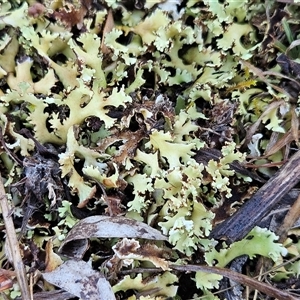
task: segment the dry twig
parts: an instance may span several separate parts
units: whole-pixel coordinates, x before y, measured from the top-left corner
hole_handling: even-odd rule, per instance
[[[15,230],[15,229],[11,215],[11,211],[2,181],[0,179],[0,204],[6,230],[6,239],[9,253],[11,257],[9,258],[12,260],[22,295],[22,299],[31,299],[29,288],[27,281],[26,273],[25,269],[20,252],[19,244]],[[0,178],[2,178],[1,175],[0,173]]]
[[[207,273],[212,273],[221,275],[226,277],[238,283],[248,286],[276,299],[287,300],[295,300],[300,298],[295,297],[291,294],[285,291],[276,288],[272,286],[254,279],[247,276],[231,270],[224,268],[212,267],[208,266],[196,265],[186,265],[182,266],[176,265],[169,266],[174,270],[186,272],[196,272],[201,271]]]

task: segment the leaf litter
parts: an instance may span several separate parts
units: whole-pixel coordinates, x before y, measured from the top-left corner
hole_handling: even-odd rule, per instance
[[[0,219],[1,248],[0,285],[4,299],[14,299],[31,294],[33,299],[68,299],[75,296],[82,299],[222,299],[235,297],[230,281],[239,282],[239,297],[250,299],[259,298],[296,299],[299,295],[299,236],[296,213],[288,213],[297,197],[283,195],[274,202],[266,200],[272,195],[272,188],[282,194],[295,195],[298,182],[297,153],[299,146],[299,38],[299,6],[290,2],[230,1],[89,1],[4,1],[0,15],[0,76],[1,176],[6,190],[1,199],[12,206],[11,211]],[[17,236],[18,240],[7,250],[8,241]],[[7,227],[9,217],[13,220],[13,227]],[[239,215],[250,224],[238,222]],[[21,263],[24,269],[22,274],[16,266]],[[266,271],[265,278],[254,277]],[[290,172],[284,171],[292,164]]]

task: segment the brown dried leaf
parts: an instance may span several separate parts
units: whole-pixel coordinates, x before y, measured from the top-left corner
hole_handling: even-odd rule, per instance
[[[277,152],[281,149],[286,146],[293,141],[293,137],[291,133],[291,130],[290,130],[284,134],[273,146],[267,149],[266,150],[265,155],[259,158],[265,158]]]
[[[111,31],[114,27],[114,21],[113,16],[111,8],[108,12],[107,17],[104,28],[103,27],[103,32],[101,45],[101,49],[103,54],[109,54],[113,51],[105,45],[104,40],[107,33],[111,32]]]
[[[87,263],[83,261],[69,260],[53,271],[44,273],[43,274],[44,279],[50,283],[59,287],[84,300],[115,300],[114,294],[109,283],[106,279],[103,274],[92,269],[92,267]]]
[[[116,216],[112,217],[108,216],[92,216],[81,220],[73,227],[64,241],[61,246],[59,251],[61,252],[67,243],[72,241],[97,237],[102,238],[138,238],[154,240],[167,240],[167,237],[163,235],[157,230],[144,223],[135,220],[120,216]]]
[[[124,214],[124,209],[122,209],[121,200],[119,197],[111,196],[106,196],[105,199],[109,207],[111,212],[111,216],[115,216]]]
[[[1,268],[0,269],[0,276],[13,277],[17,276],[16,275],[16,272],[14,271],[8,270]]]
[[[1,274],[2,272],[0,274],[0,292],[11,288],[13,285],[13,280],[10,278],[11,277],[5,274]]]
[[[59,256],[55,253],[53,251],[53,244],[51,239],[47,242],[46,246],[45,251],[46,249],[46,267],[45,271],[48,272],[55,270],[58,266],[60,266],[63,262]]]
[[[65,6],[54,12],[52,16],[53,17],[58,20],[62,23],[68,28],[71,28],[76,25],[79,30],[83,25],[83,20],[84,18],[87,14],[91,6],[91,0],[81,0],[80,3],[80,7],[76,7],[73,3],[66,3]]]
[[[113,250],[119,259],[125,260],[129,260],[129,261],[134,259],[144,261],[148,261],[152,262],[155,266],[160,268],[165,271],[170,270],[168,262],[163,258],[166,256],[166,252],[162,249],[159,248],[155,245],[147,244],[141,245],[137,240],[124,238],[113,247]]]
[[[119,153],[117,154],[113,157],[113,161],[119,165],[119,164],[123,164],[124,165],[127,158],[133,158],[135,154],[135,152],[139,142],[145,137],[145,133],[144,130],[137,130],[136,132],[126,131],[119,131],[115,132],[115,134],[102,140],[101,141],[101,145],[97,148],[99,152],[100,151],[105,151],[107,147],[108,147],[114,144],[114,143],[121,142],[124,144],[120,146],[119,147]]]

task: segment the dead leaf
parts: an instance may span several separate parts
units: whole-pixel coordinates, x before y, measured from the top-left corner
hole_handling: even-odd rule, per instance
[[[51,239],[47,242],[46,246],[45,251],[46,249],[46,267],[45,271],[47,272],[55,270],[58,266],[60,266],[63,262],[59,256],[55,253],[53,251],[53,244]]]
[[[168,262],[164,258],[166,255],[164,249],[159,248],[155,245],[147,244],[141,245],[137,240],[124,238],[114,246],[113,245],[113,250],[119,259],[129,262],[130,265],[134,259],[144,261],[148,261],[152,262],[155,266],[160,268],[164,270],[164,271],[169,270],[169,266]]]
[[[101,145],[96,149],[99,151],[105,151],[108,147],[113,145],[115,143],[122,143],[122,145],[119,145],[119,153],[114,156],[113,159],[114,162],[119,165],[125,165],[126,159],[135,157],[134,156],[139,143],[145,136],[145,132],[142,128],[134,132],[130,131],[116,131],[113,135],[101,140]],[[107,186],[110,187],[109,183],[102,182]]]
[[[65,256],[75,259],[82,259],[84,255],[89,248],[89,244],[90,244],[88,239],[84,239],[80,240],[77,239],[69,242],[65,245],[63,247],[63,250],[61,250],[62,248],[60,248],[59,252]]]
[[[78,30],[82,28],[84,21],[83,23],[84,18],[88,13],[91,6],[91,1],[89,0],[81,0],[79,5],[74,4],[70,3],[66,3],[63,8],[62,6],[59,10],[54,12],[51,16],[55,19],[59,21],[67,27],[65,28],[72,28],[73,26],[77,26]]]
[[[263,156],[260,157],[260,159],[262,158],[266,158],[269,156],[274,154],[284,147],[285,147],[291,143],[294,139],[294,138],[291,132],[291,129],[283,135],[279,140],[270,147],[267,148]]]
[[[16,276],[16,273],[13,271],[6,270],[4,269],[0,269],[0,292],[8,289],[12,287],[14,282],[12,278]]]
[[[103,54],[110,54],[112,52],[111,49],[106,46],[104,42],[106,34],[107,34],[112,31],[112,30],[114,27],[114,20],[111,8],[108,12],[107,17],[104,28],[103,29],[103,35],[102,39],[101,48]]]
[[[110,196],[106,196],[105,199],[107,204],[111,211],[111,216],[115,216],[119,215],[124,214],[124,209],[122,209],[121,200],[119,197]]]
[[[114,294],[109,283],[106,279],[103,274],[92,269],[92,267],[87,263],[83,261],[69,260],[53,271],[44,273],[43,274],[44,279],[50,283],[63,289],[84,300],[115,300]]]
[[[97,237],[102,238],[139,238],[153,240],[167,240],[167,237],[163,235],[157,230],[144,223],[135,220],[120,216],[116,216],[112,217],[108,216],[92,216],[81,220],[73,227],[59,249],[61,253],[66,244],[72,241],[93,238]]]

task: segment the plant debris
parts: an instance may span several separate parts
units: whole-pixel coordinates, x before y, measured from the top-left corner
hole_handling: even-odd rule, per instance
[[[9,215],[1,208],[0,227],[0,291],[5,299],[33,298],[42,299],[56,298],[153,300],[170,299],[222,299],[236,295],[246,299],[295,299],[300,297],[300,288],[298,284],[300,248],[298,215],[290,211],[297,206],[296,197],[284,203],[284,194],[296,195],[299,187],[299,81],[299,22],[300,6],[291,1],[248,1],[169,0],[151,1],[86,0],[70,1],[2,0],[0,16],[0,170],[6,195],[2,195],[11,207]],[[11,258],[6,246],[15,236],[15,249],[20,255],[19,262]],[[8,228],[7,217],[13,222],[13,229]],[[22,264],[23,272],[17,272],[18,263]],[[239,283],[232,293],[232,281]]]

